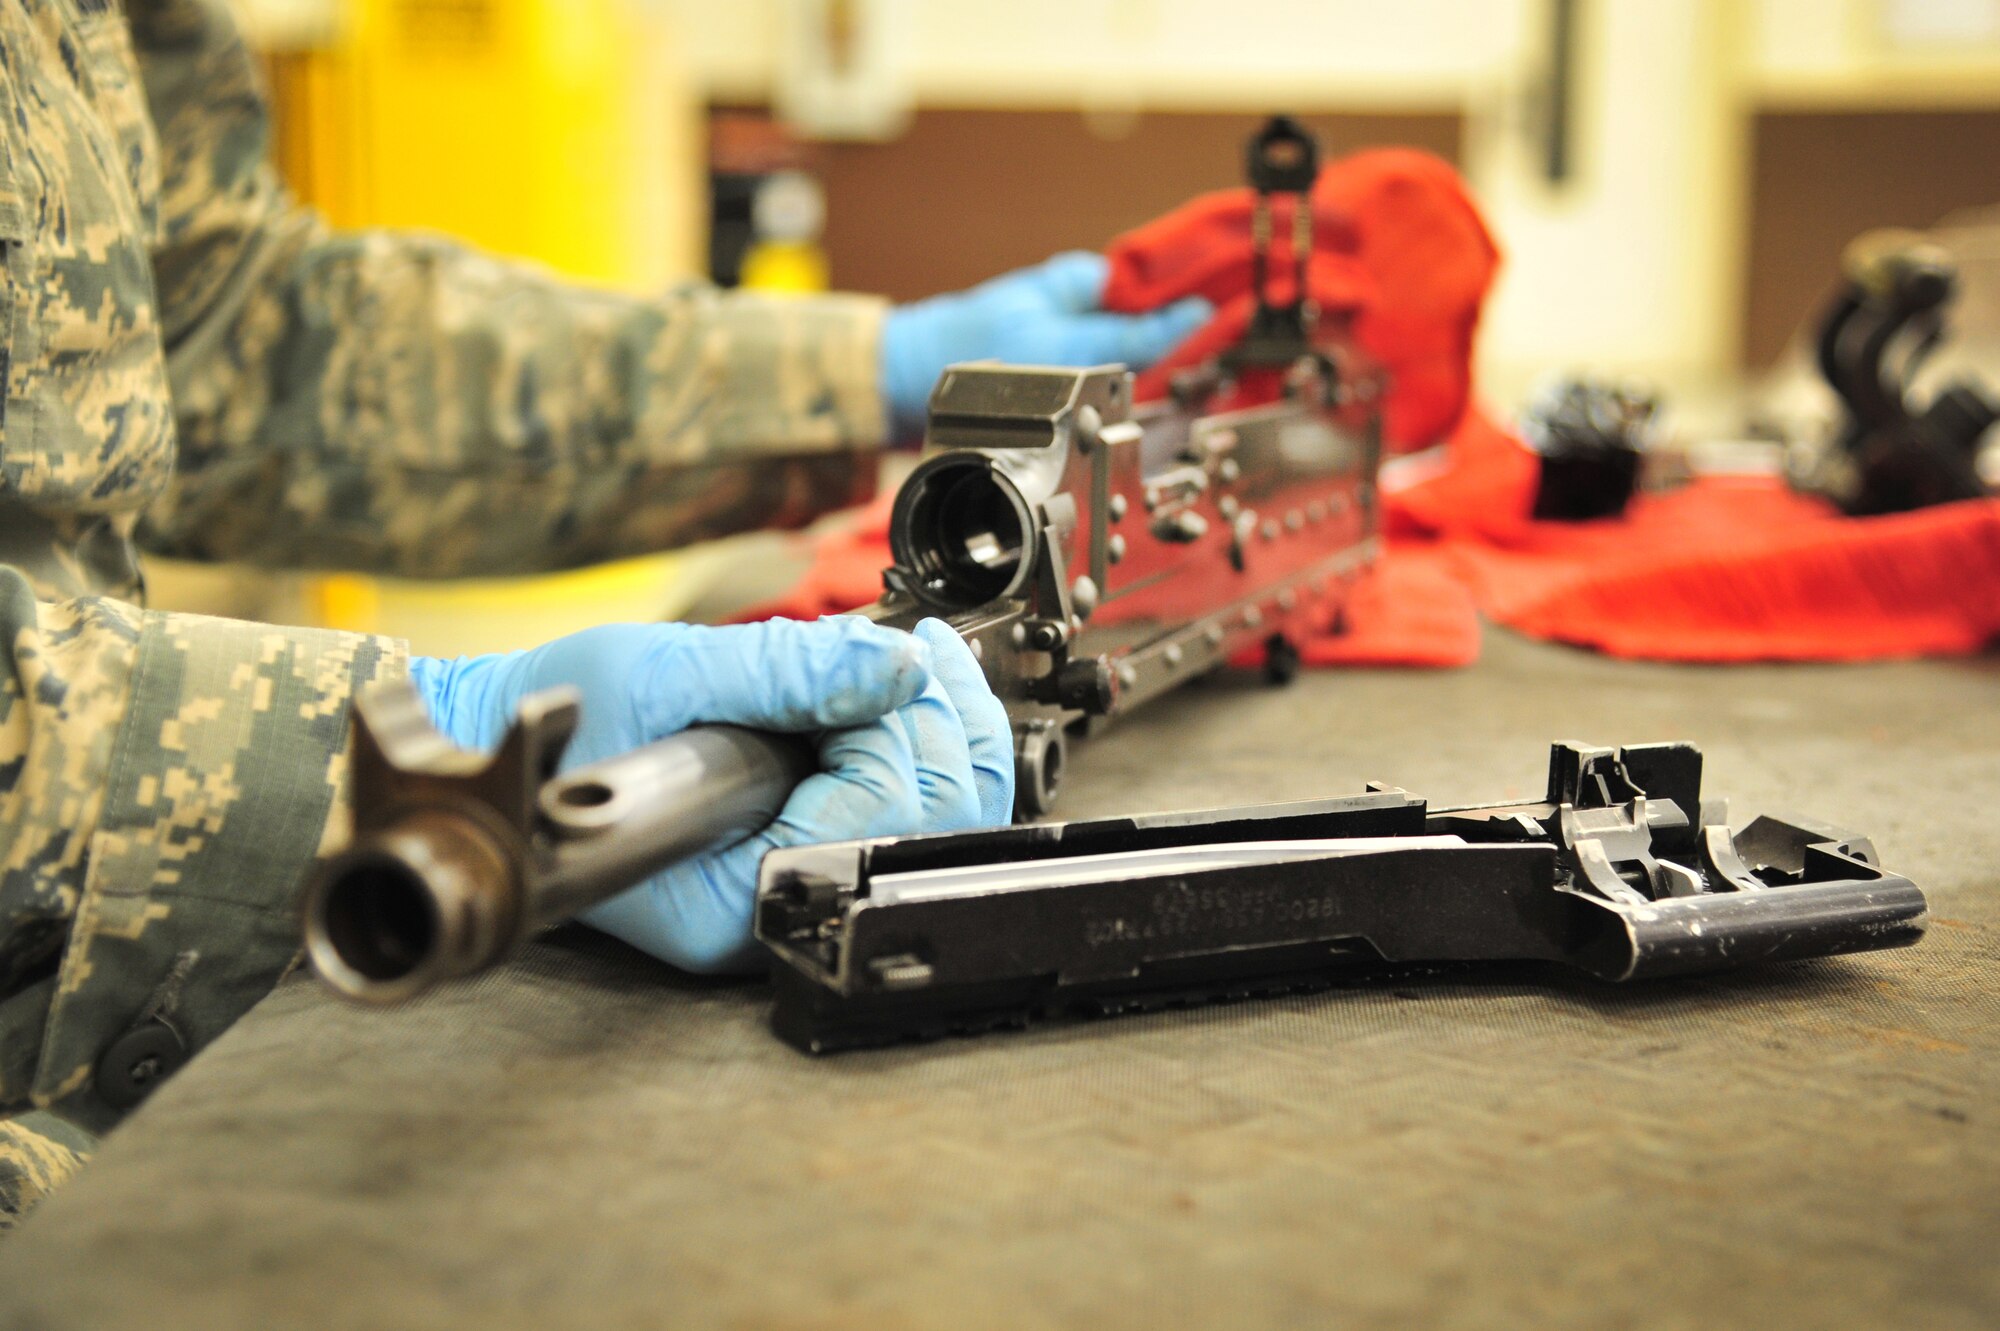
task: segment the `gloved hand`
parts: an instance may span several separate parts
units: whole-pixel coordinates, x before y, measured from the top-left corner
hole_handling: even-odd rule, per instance
[[[891,310],[881,338],[881,388],[892,417],[894,437],[907,438],[921,430],[930,392],[943,369],[952,363],[989,358],[1025,364],[1085,366],[1119,361],[1136,370],[1151,364],[1204,324],[1213,312],[1207,301],[1194,297],[1139,315],[1105,313],[1100,300],[1110,270],[1106,258],[1093,252],[1063,252],[1039,265],[1007,274],[964,292],[938,296]]]
[[[750,926],[757,868],[766,851],[783,846],[871,836],[949,831],[1007,822],[1012,810],[1014,766],[1009,723],[966,645],[939,620],[924,620],[911,635],[843,615],[812,622],[779,621],[728,627],[622,624],[590,629],[529,651],[455,660],[415,659],[410,672],[438,728],[463,747],[490,752],[498,744],[522,696],[557,685],[575,685],[583,694],[582,722],[564,757],[566,768],[622,753],[705,721],[816,735],[822,772],[802,782],[769,828],[736,846],[681,863],[583,914],[584,921],[682,969],[711,973],[755,968]]]

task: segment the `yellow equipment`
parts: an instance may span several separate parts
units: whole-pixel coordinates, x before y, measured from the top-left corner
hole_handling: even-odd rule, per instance
[[[341,227],[390,226],[441,231],[493,252],[537,260],[579,280],[642,291],[697,271],[705,196],[699,107],[657,10],[642,0],[346,0],[330,45],[272,58],[280,167],[299,196]],[[545,578],[434,584],[343,576],[312,579],[294,609],[320,625],[409,636],[421,653],[448,654],[529,645],[599,621],[670,616],[694,600],[717,561],[695,554],[660,556]]]
[[[279,79],[285,170],[302,197],[342,227],[381,225],[439,230],[498,253],[533,258],[577,278],[638,290],[696,270],[703,194],[698,106],[663,23],[643,0],[349,0],[335,45],[292,58],[293,74]]]

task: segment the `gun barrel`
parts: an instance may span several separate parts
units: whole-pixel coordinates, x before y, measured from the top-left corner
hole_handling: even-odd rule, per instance
[[[611,897],[673,862],[739,842],[774,819],[795,786],[817,768],[812,750],[802,739],[725,726],[700,727],[618,757],[581,767],[540,785],[536,814],[549,835],[545,847],[531,847],[476,800],[454,798],[448,785],[431,787],[322,868],[306,896],[305,938],[314,969],[336,990],[356,1000],[387,1004],[412,997],[441,980],[480,971],[509,956],[528,936]]]

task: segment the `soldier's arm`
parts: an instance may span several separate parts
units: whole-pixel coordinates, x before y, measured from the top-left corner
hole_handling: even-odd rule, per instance
[[[221,5],[207,0],[163,0],[130,8],[146,91],[161,140],[164,205],[155,265],[181,442],[177,479],[149,517],[147,543],[172,554],[445,576],[567,566],[759,526],[796,524],[862,494],[884,426],[878,381],[882,302],[848,295],[780,303],[691,285],[648,301],[575,288],[530,267],[495,261],[438,238],[381,232],[336,235],[287,196],[267,162],[268,112],[250,57]]]
[[[61,1177],[146,1086],[216,1036],[268,990],[298,950],[295,886],[338,830],[351,694],[375,678],[407,671],[405,649],[389,640],[144,611],[111,599],[39,600],[21,573],[0,565],[0,912],[0,1111],[42,1110],[0,1123],[0,1213],[27,1204]]]

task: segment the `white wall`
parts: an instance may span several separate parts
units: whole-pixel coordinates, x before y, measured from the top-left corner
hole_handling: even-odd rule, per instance
[[[1749,80],[1760,103],[1783,105],[2000,105],[2000,0],[1756,0],[1748,45]]]
[[[908,75],[922,98],[946,102],[1087,101],[1106,83],[1130,83],[1161,107],[1222,98],[1235,105],[1263,105],[1276,93],[1393,102],[1458,97],[1510,72],[1522,16],[1538,8],[1540,0],[965,0],[867,0],[908,30],[903,53]],[[1734,0],[1744,40],[1743,70],[1759,96],[1782,97],[1811,88],[1815,96],[1866,101],[1888,83],[1907,84],[1912,96],[1959,98],[1962,74],[1985,73],[1983,97],[2000,105],[2000,0]],[[675,14],[700,79],[717,96],[768,97],[784,27],[809,0],[631,0]],[[282,24],[337,7],[340,0],[241,0]],[[1653,21],[1669,20],[1686,0],[1650,0]]]
[[[1463,107],[1471,118],[1468,168],[1509,257],[1483,349],[1489,381],[1507,396],[1547,368],[1581,366],[1658,375],[1674,385],[1711,378],[1733,356],[1735,193],[1715,176],[1739,171],[1728,129],[1728,62],[1715,59],[1727,0],[1591,0],[1583,44],[1575,180],[1558,193],[1540,184],[1520,109],[1542,48],[1544,0],[1016,0],[1004,5],[964,0],[877,0],[900,32],[897,60],[916,104],[1074,106],[1084,109]],[[695,77],[717,96],[769,96],[786,30],[811,0],[740,0],[732,5],[666,0],[677,8]]]
[[[1287,99],[1405,104],[1451,102],[1493,69],[1496,44],[1507,31],[1511,0],[1249,0],[1237,3],[1198,0],[871,0],[901,32],[901,70],[920,102],[959,105],[1085,105],[1136,98],[1145,105],[1265,107]],[[809,0],[657,0],[677,15],[697,75],[717,97],[768,97],[787,25],[813,8]]]
[[[1510,398],[1545,371],[1577,368],[1650,377],[1675,390],[1706,390],[1735,363],[1742,244],[1743,124],[1736,110],[1732,68],[1740,7],[1727,0],[1594,0],[1580,36],[1574,179],[1554,188],[1540,177],[1529,136],[1513,132],[1506,116],[1486,121],[1467,165],[1509,258],[1487,317],[1482,365],[1488,389]]]

